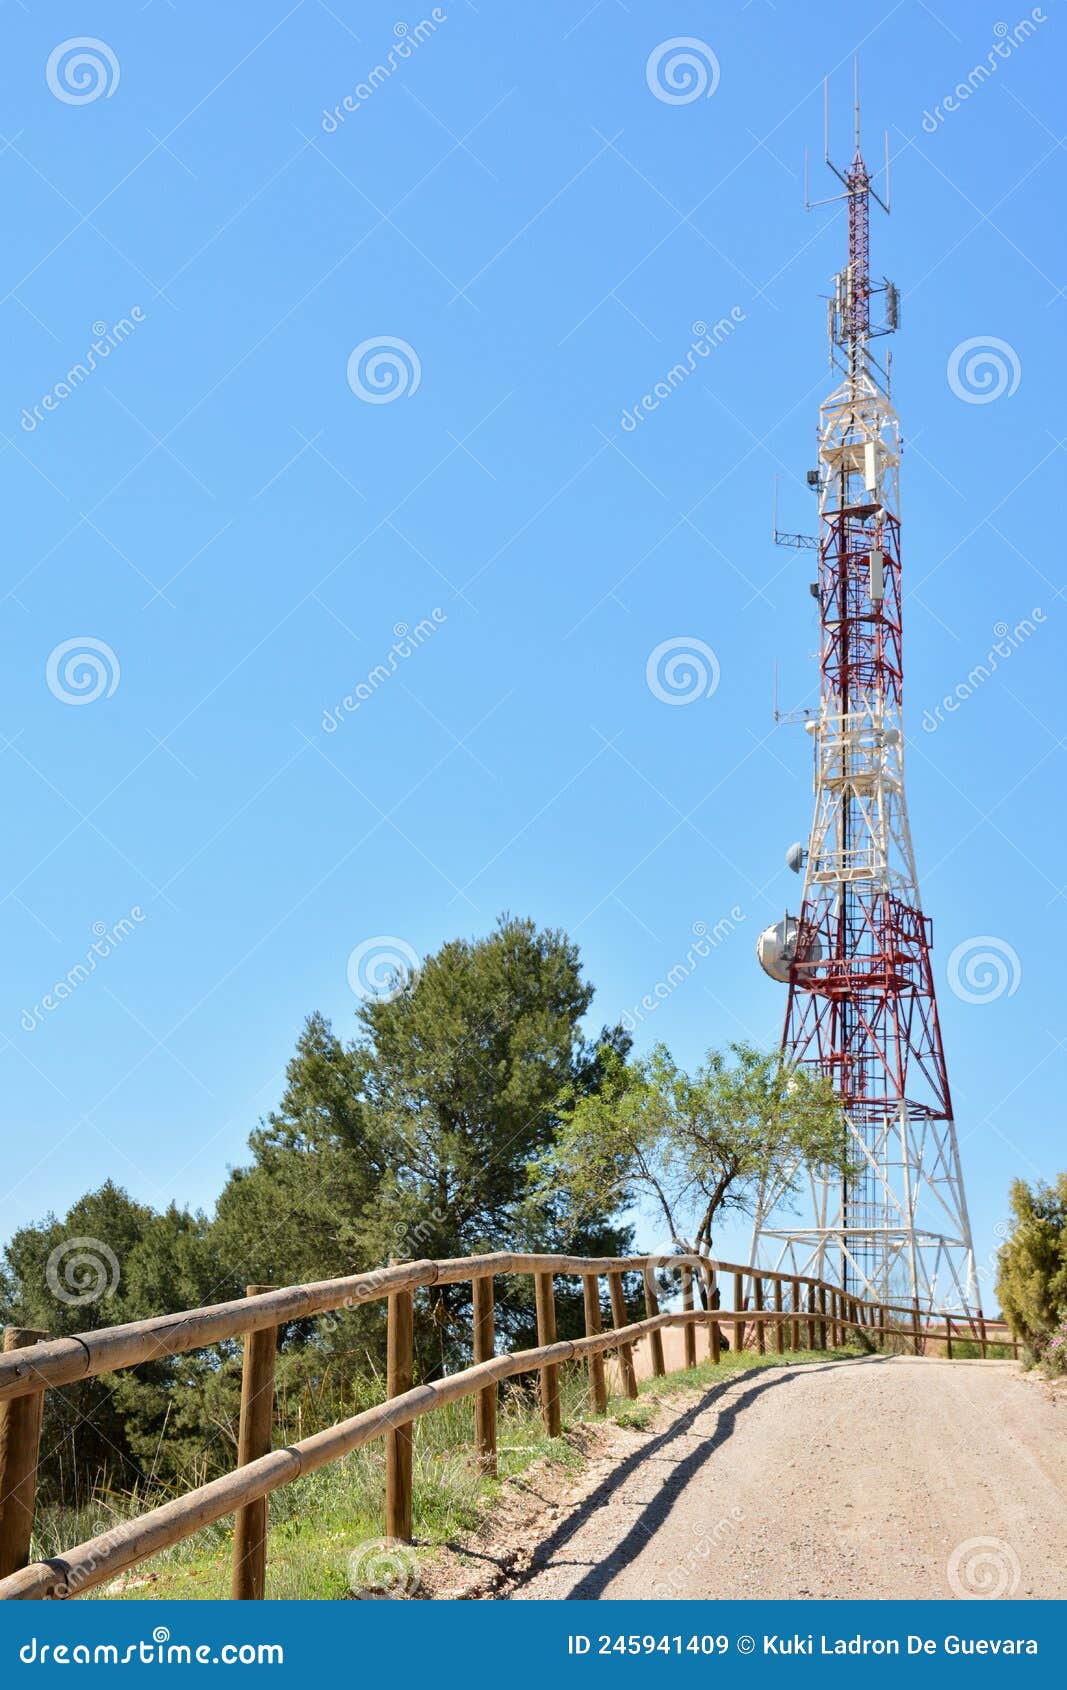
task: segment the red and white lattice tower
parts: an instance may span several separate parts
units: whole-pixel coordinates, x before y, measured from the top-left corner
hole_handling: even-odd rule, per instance
[[[809,1212],[789,1213],[784,1182],[760,1193],[752,1244],[753,1263],[833,1279],[862,1297],[978,1313],[979,1303],[970,1229],[931,968],[931,923],[922,910],[904,792],[904,748],[900,725],[903,668],[901,631],[900,434],[887,374],[873,354],[872,342],[897,326],[898,298],[892,283],[870,284],[869,210],[876,193],[860,149],[857,105],[855,157],[841,179],[848,216],[849,257],[830,300],[831,360],[843,379],[821,407],[818,471],[808,475],[820,498],[819,537],[778,536],[817,548],[821,686],[818,713],[804,713],[814,752],[814,813],[807,851],[793,846],[787,861],[804,875],[801,909],[761,935],[758,955],[768,974],[789,984],[783,1048],[786,1059],[830,1077],[842,1101],[852,1142],[850,1175],[811,1168]],[[885,323],[872,329],[872,295],[884,295]]]

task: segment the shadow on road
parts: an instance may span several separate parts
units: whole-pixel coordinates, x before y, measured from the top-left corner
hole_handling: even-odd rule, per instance
[[[836,1369],[841,1363],[832,1362],[786,1370],[775,1367],[760,1371],[753,1383],[720,1412],[713,1434],[675,1465],[653,1499],[641,1508],[626,1534],[605,1559],[592,1566],[567,1595],[568,1600],[598,1599],[610,1583],[641,1551],[667,1519],[691,1480],[731,1436],[739,1416],[759,1395],[786,1387],[800,1378]],[[738,1383],[738,1374],[712,1387],[663,1433],[626,1457],[537,1549],[531,1567],[517,1579],[515,1588],[521,1588],[549,1565],[568,1565],[558,1555],[598,1510],[608,1503],[620,1485],[651,1462],[671,1459],[672,1447],[690,1432],[696,1420]],[[858,1365],[882,1364],[890,1358],[878,1355],[858,1359]],[[854,1358],[847,1365],[857,1365]]]

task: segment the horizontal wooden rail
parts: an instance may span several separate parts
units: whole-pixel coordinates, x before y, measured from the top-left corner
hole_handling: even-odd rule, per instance
[[[237,1516],[233,1595],[260,1599],[265,1593],[267,1497],[277,1488],[382,1436],[387,1448],[386,1526],[391,1536],[410,1542],[412,1525],[412,1422],[443,1404],[475,1395],[477,1458],[483,1472],[494,1471],[498,1383],[525,1372],[539,1373],[542,1414],[549,1437],[560,1431],[558,1375],[563,1362],[587,1363],[594,1410],[606,1409],[603,1355],[617,1350],[624,1391],[634,1396],[633,1344],[649,1338],[654,1375],[665,1373],[661,1333],[667,1327],[683,1328],[686,1367],[696,1364],[696,1327],[707,1328],[709,1357],[718,1360],[725,1327],[740,1351],[749,1339],[763,1353],[767,1328],[778,1353],[805,1335],[809,1347],[826,1351],[856,1332],[867,1349],[898,1339],[920,1354],[927,1340],[943,1341],[950,1358],[954,1339],[977,1338],[984,1356],[990,1343],[1018,1347],[1004,1323],[859,1300],[819,1279],[716,1261],[697,1254],[603,1258],[500,1252],[475,1257],[407,1262],[348,1277],[274,1289],[255,1287],[247,1298],[59,1339],[10,1333],[8,1350],[0,1356],[0,1491],[21,1484],[19,1520],[0,1517],[0,1600],[78,1596],[230,1513]],[[239,1468],[46,1562],[26,1567],[37,1443],[21,1457],[3,1416],[33,1414],[39,1436],[40,1411],[47,1389],[241,1337],[246,1339]],[[284,1323],[384,1299],[389,1301],[388,1400],[282,1450],[270,1450],[274,1356],[278,1330]],[[413,1293],[427,1286],[472,1282],[475,1312],[474,1365],[434,1383],[412,1386]],[[536,1289],[538,1348],[493,1355],[493,1278],[503,1275],[532,1275]],[[586,1337],[556,1341],[553,1278],[582,1279]],[[641,1275],[647,1318],[627,1324],[622,1275]],[[683,1308],[660,1311],[655,1275],[678,1269]],[[601,1277],[607,1278],[613,1330],[602,1331]],[[719,1275],[734,1285],[733,1308],[722,1309]],[[698,1279],[707,1308],[694,1306]]]
[[[691,1314],[665,1313],[610,1332],[498,1356],[433,1383],[422,1384],[334,1426],[260,1458],[151,1511],[84,1542],[62,1556],[34,1564],[0,1582],[0,1599],[46,1599],[78,1595],[111,1579],[154,1554],[302,1476],[410,1423],[424,1414],[516,1375],[600,1354],[687,1319],[714,1319],[706,1310]]]
[[[594,1258],[501,1252],[477,1257],[403,1263],[353,1276],[266,1291],[253,1299],[245,1298],[39,1343],[32,1348],[0,1354],[0,1401],[209,1346],[267,1328],[381,1300],[393,1293],[498,1275],[549,1272],[562,1277],[615,1272],[642,1272],[649,1257]],[[683,1256],[655,1259],[670,1268],[707,1262],[707,1257]]]
[[[397,1431],[437,1408],[473,1395],[515,1376],[597,1356],[634,1343],[664,1328],[721,1323],[720,1310],[667,1311],[610,1331],[496,1356],[435,1382],[419,1385],[351,1418],[251,1462],[149,1512],[86,1541],[62,1555],[31,1565],[0,1581],[0,1600],[33,1600],[66,1598],[84,1593],[215,1522],[268,1496],[275,1490],[382,1437]],[[777,1326],[794,1318],[787,1310],[746,1311],[745,1325]],[[860,1332],[867,1329],[865,1321],[841,1315],[836,1326]]]

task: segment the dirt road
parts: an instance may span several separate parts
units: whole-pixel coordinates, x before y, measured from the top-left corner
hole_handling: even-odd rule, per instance
[[[760,1371],[717,1385],[619,1463],[538,1546],[530,1573],[511,1592],[511,1598],[812,1598],[1067,1597],[1067,1400],[1021,1377],[1012,1364],[873,1357],[868,1359]]]

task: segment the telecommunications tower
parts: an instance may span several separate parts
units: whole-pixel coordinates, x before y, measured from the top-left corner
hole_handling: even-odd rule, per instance
[[[791,846],[786,862],[804,876],[799,915],[788,914],[759,937],[758,957],[766,972],[789,987],[782,1049],[787,1060],[829,1077],[842,1102],[850,1140],[849,1173],[808,1168],[800,1217],[787,1211],[789,1178],[760,1192],[752,1243],[752,1263],[836,1281],[868,1299],[979,1313],[973,1250],[931,967],[931,923],[922,910],[906,807],[900,715],[903,667],[899,482],[900,430],[890,399],[890,360],[880,364],[872,345],[897,327],[900,301],[892,282],[872,284],[869,265],[870,200],[888,211],[888,138],[882,200],[860,150],[857,96],[854,158],[844,173],[825,160],[842,185],[848,224],[848,265],[836,276],[829,304],[830,359],[841,379],[820,409],[818,468],[807,475],[819,498],[819,536],[775,534],[777,540],[818,554],[818,580],[811,585],[821,621],[819,710],[789,713],[811,734],[814,758],[814,812],[808,846]],[[880,295],[883,321],[872,327],[872,301]]]

